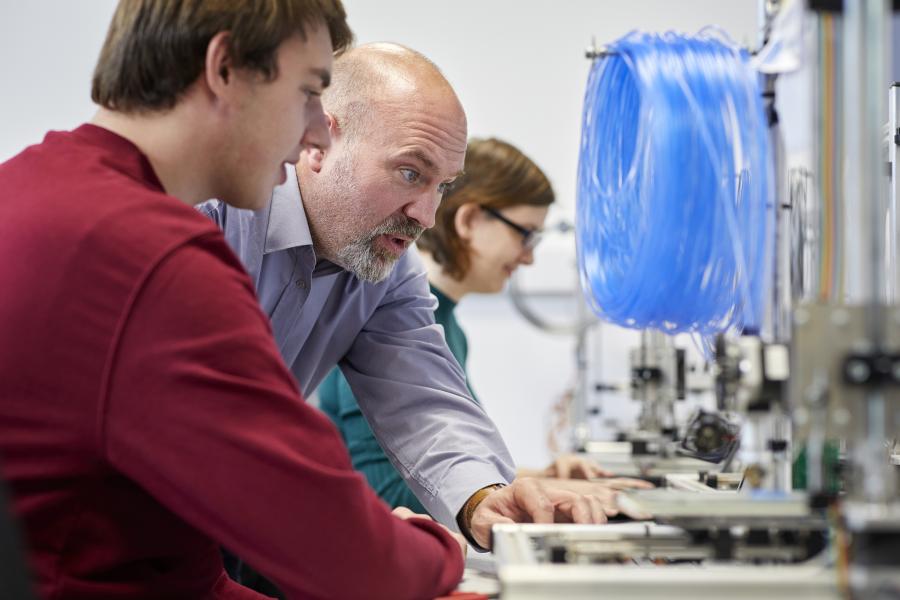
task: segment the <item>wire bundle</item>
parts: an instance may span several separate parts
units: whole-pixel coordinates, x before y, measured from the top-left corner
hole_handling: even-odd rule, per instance
[[[576,232],[580,277],[589,303],[599,316],[621,326],[710,335],[730,328],[759,329],[764,302],[771,212],[767,207],[771,182],[767,145],[767,125],[757,73],[749,66],[749,54],[707,32],[691,36],[633,32],[612,44],[607,55],[593,63],[585,96],[579,164]]]

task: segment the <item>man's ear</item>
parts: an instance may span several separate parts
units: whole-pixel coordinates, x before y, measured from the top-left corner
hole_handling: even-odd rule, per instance
[[[476,222],[483,218],[480,205],[470,202],[461,205],[457,210],[454,216],[454,227],[459,238],[466,241],[470,240],[472,236],[472,230]]]
[[[229,91],[229,85],[233,84],[235,75],[233,62],[230,49],[230,32],[222,31],[213,36],[208,45],[205,58],[203,79],[210,93],[216,98],[221,98],[227,95]]]
[[[326,154],[326,150],[318,147],[312,147],[307,150],[308,154],[308,162],[310,170],[316,173],[321,172]],[[331,113],[325,112],[325,116],[331,141],[331,148],[341,141],[340,140],[341,131],[336,120]]]

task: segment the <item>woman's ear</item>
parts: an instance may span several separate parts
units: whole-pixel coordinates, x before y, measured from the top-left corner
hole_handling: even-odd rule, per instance
[[[472,236],[472,231],[475,226],[483,217],[482,211],[479,204],[470,202],[461,205],[457,210],[454,217],[454,227],[459,238],[466,241],[470,240]]]

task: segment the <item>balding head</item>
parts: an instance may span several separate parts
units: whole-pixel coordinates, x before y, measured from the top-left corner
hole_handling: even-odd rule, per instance
[[[425,228],[432,226],[442,194],[463,169],[467,134],[465,113],[453,89],[433,63],[413,50],[394,44],[369,44],[347,52],[334,63],[332,83],[323,96],[323,106],[333,119],[328,122],[333,141],[329,148],[312,148],[304,151],[297,169],[304,205],[317,256],[338,264],[365,280],[380,281]]]
[[[323,95],[323,104],[326,111],[335,118],[340,133],[352,139],[361,133],[366,132],[381,108],[392,106],[428,105],[433,104],[440,105],[443,110],[458,111],[460,117],[465,121],[465,113],[452,87],[434,63],[419,52],[398,44],[381,42],[362,45],[344,53],[334,63],[331,85]]]

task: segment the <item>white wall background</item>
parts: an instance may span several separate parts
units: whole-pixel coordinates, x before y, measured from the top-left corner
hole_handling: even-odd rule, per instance
[[[707,24],[719,25],[738,42],[750,45],[756,41],[757,0],[454,0],[344,0],[359,42],[383,40],[400,42],[425,53],[442,68],[468,110],[470,135],[501,137],[519,146],[546,170],[557,191],[559,205],[551,214],[551,220],[573,216],[582,94],[589,67],[583,51],[594,36],[602,44],[635,29],[694,32]],[[90,75],[115,4],[114,0],[0,0],[0,162],[29,144],[39,141],[48,129],[71,128],[90,118],[93,110],[89,97]],[[544,441],[550,407],[571,382],[574,369],[572,340],[550,336],[532,328],[514,313],[506,297],[467,298],[460,307],[460,318],[470,337],[470,371],[475,389],[504,434],[515,457],[523,464],[542,464],[549,458]],[[559,274],[573,267],[572,242],[561,239],[543,249],[527,280],[539,287],[575,280]],[[627,348],[634,337],[607,328],[603,330],[598,379],[621,380],[626,376]],[[634,408],[624,399],[605,407],[607,417],[626,419]],[[571,304],[561,312],[572,312]]]
[[[90,98],[91,75],[116,3],[112,0],[36,0],[32,1],[0,0],[0,116],[0,161],[7,159],[29,144],[39,142],[49,129],[70,129],[89,119],[95,110]]]

